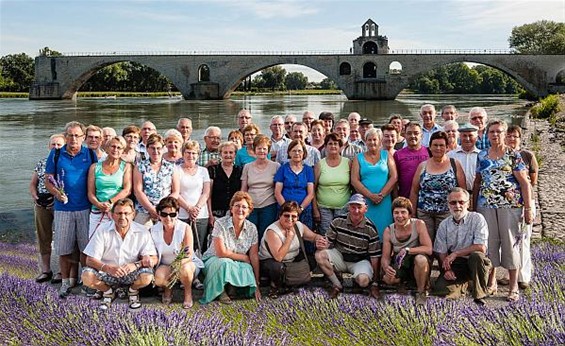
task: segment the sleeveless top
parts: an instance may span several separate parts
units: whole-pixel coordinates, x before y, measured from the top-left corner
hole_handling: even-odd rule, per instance
[[[118,170],[112,174],[104,174],[102,166],[103,162],[97,162],[94,171],[96,193],[96,197],[99,201],[103,202],[108,200],[113,197],[123,189],[123,182],[124,174],[126,167],[126,162],[122,160],[120,162]],[[98,209],[93,205],[91,210],[97,211]]]
[[[157,251],[159,259],[159,264],[171,265],[177,255],[183,248],[183,243],[186,229],[190,229],[187,224],[179,220],[176,220],[174,225],[173,236],[170,244],[166,244],[164,237],[163,224],[159,222],[151,227],[151,235]],[[201,260],[194,255],[194,249],[190,249],[193,251],[193,257],[192,259],[197,268],[203,268],[203,264]]]
[[[327,163],[327,159],[325,158],[320,161],[320,174],[316,194],[318,204],[322,207],[336,209],[340,209],[348,202],[351,195],[350,184],[350,168],[349,164],[350,160],[348,158],[342,157],[338,166],[334,167],[330,167]]]
[[[418,234],[416,226],[416,221],[419,219],[412,218],[411,221],[412,227],[410,236],[405,240],[401,241],[397,239],[395,225],[394,223],[389,226],[390,234],[390,240],[393,246],[393,251],[396,255],[402,249],[408,247],[416,247],[420,245]]]
[[[172,180],[175,164],[163,159],[159,171],[155,172],[151,169],[151,164],[150,160],[144,160],[138,163],[138,168],[143,178],[143,191],[149,200],[153,205],[157,205],[160,200],[170,194],[172,189]],[[136,208],[136,212],[147,213],[147,212],[140,203],[137,203]]]
[[[447,203],[447,197],[452,188],[457,187],[457,178],[452,166],[450,165],[448,170],[446,172],[437,174],[431,174],[426,171],[426,167],[425,166],[420,176],[420,188],[418,196],[418,208],[426,212],[435,213],[445,213],[449,211]]]
[[[288,251],[282,262],[292,262],[300,252],[300,245],[297,235],[293,239]],[[260,244],[259,253],[259,259],[262,260],[273,258],[268,248],[268,245],[266,240],[266,236],[263,236]],[[267,230],[273,230],[283,244],[285,242],[286,238],[283,233],[279,226],[277,221],[267,227]],[[298,220],[296,224],[301,235],[303,236],[304,232],[304,225],[300,222]]]

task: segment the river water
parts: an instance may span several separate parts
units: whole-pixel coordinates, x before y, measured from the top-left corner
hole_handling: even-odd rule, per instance
[[[236,128],[236,115],[240,108],[251,109],[253,120],[264,131],[268,132],[268,124],[273,115],[296,114],[300,120],[303,111],[309,110],[317,114],[323,111],[331,111],[338,117],[346,117],[351,112],[356,111],[380,124],[384,123],[390,114],[398,113],[412,120],[417,120],[419,107],[425,103],[432,103],[438,108],[447,104],[453,104],[465,115],[472,106],[485,106],[490,117],[499,117],[513,123],[519,123],[526,111],[525,102],[513,96],[502,95],[425,95],[401,94],[395,101],[349,101],[342,95],[315,95],[249,96],[217,101],[187,101],[176,98],[120,98],[116,99],[88,98],[71,101],[30,101],[26,99],[0,99],[0,232],[28,233],[33,230],[32,203],[28,190],[30,178],[37,161],[48,154],[47,142],[50,135],[62,131],[66,122],[77,120],[87,124],[114,127],[119,133],[123,127],[133,123],[140,126],[143,121],[150,120],[155,123],[159,133],[175,126],[178,118],[184,116],[192,117],[194,130],[192,138],[202,141],[204,129],[212,124],[226,130]]]

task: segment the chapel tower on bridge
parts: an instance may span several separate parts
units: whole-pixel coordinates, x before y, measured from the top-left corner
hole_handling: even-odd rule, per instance
[[[385,36],[378,35],[378,26],[372,19],[368,19],[361,27],[362,31],[362,35],[353,41],[353,54],[389,54],[388,38]]]

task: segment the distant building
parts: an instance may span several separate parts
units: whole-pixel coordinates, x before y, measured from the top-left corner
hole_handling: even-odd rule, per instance
[[[362,25],[362,35],[353,41],[353,54],[389,54],[388,38],[386,36],[382,36],[378,35],[378,26],[373,20],[369,19]]]

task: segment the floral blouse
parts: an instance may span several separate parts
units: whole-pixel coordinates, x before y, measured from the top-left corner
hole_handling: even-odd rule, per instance
[[[244,220],[243,229],[238,237],[236,238],[235,232],[233,224],[233,220],[231,216],[226,216],[216,220],[211,234],[213,238],[218,237],[222,239],[225,247],[227,250],[235,252],[239,254],[247,254],[251,246],[258,243],[258,234],[256,226],[248,220]],[[215,252],[215,248],[212,244],[207,250],[203,256],[203,260],[213,256],[217,256]]]
[[[38,162],[34,170],[35,174],[36,172],[38,177],[37,192],[40,193],[49,193],[45,185],[45,171],[47,158],[44,158]]]
[[[523,206],[520,186],[513,173],[516,171],[527,170],[520,153],[507,147],[505,154],[498,160],[488,158],[488,149],[482,150],[478,155],[476,173],[481,175],[481,183],[479,193],[477,206],[487,208],[519,208]]]
[[[160,200],[170,194],[172,189],[172,180],[175,164],[163,159],[159,171],[156,172],[151,169],[151,160],[144,160],[139,163],[138,168],[142,176],[143,182],[143,191],[153,205],[157,205]],[[137,203],[136,208],[137,211],[143,213],[148,213],[147,212],[140,203]]]
[[[449,212],[447,204],[447,197],[452,188],[457,187],[457,178],[452,166],[446,172],[438,174],[431,174],[427,172],[425,167],[420,176],[420,188],[418,196],[418,208],[430,213],[444,213]]]

